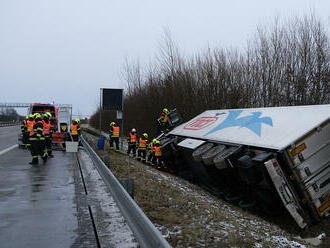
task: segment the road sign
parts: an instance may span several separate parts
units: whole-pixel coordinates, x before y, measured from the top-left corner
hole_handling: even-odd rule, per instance
[[[102,109],[105,110],[118,110],[122,111],[123,109],[123,89],[108,89],[102,88],[101,91],[101,97],[102,97],[101,101]]]

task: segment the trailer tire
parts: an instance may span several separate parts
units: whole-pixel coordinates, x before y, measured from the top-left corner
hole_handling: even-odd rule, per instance
[[[202,155],[202,158],[203,162],[207,165],[209,165],[213,164],[213,161],[216,155],[224,151],[227,148],[224,145],[220,145],[212,148],[208,151]]]
[[[235,147],[231,147],[229,148],[224,150],[218,154],[214,157],[213,162],[218,169],[220,170],[224,169],[228,167],[226,162],[225,159],[231,155],[237,148]]]
[[[208,151],[213,147],[213,144],[211,143],[207,143],[205,144],[204,144],[195,150],[192,154],[194,160],[197,161],[202,161],[202,155],[206,153]]]

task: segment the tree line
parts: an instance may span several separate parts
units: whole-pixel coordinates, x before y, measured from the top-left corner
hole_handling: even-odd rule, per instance
[[[183,56],[172,39],[169,31],[165,31],[163,42],[158,55],[150,66],[144,68],[137,62],[126,61],[123,71],[123,76],[127,84],[124,101],[124,124],[126,132],[134,127],[141,132],[153,133],[157,120],[163,107],[179,109],[184,119],[188,120],[207,109],[226,109],[321,104],[326,104],[330,102],[330,64],[329,33],[321,21],[311,13],[311,15],[286,21],[282,21],[277,18],[270,26],[259,27],[254,37],[248,41],[245,49],[234,49],[210,48],[193,56],[187,57]],[[115,112],[102,112],[104,122],[103,127],[106,131],[109,121],[116,121]],[[97,110],[90,120],[91,125],[98,127],[99,110]]]
[[[8,122],[21,121],[25,118],[22,116],[20,116],[14,108],[0,108],[0,122]]]

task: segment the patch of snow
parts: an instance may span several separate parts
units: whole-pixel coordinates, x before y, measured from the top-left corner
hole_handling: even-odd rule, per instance
[[[81,151],[79,154],[85,168],[95,184],[92,189],[89,189],[93,195],[91,197],[95,200],[99,201],[97,205],[101,208],[102,214],[104,215],[101,221],[106,223],[105,230],[107,231],[102,231],[102,233],[99,233],[103,240],[105,238],[106,242],[112,247],[125,248],[139,247],[137,243],[132,232],[113,198],[107,191],[106,186],[94,165],[93,162],[89,156],[85,151]],[[92,209],[96,208],[92,204]]]
[[[322,242],[323,240],[326,236],[326,234],[324,233],[321,234],[316,237],[312,238],[308,238],[294,237],[298,240],[303,241],[314,246],[319,246]]]
[[[277,247],[282,247],[299,248],[306,248],[306,246],[299,243],[295,241],[289,241],[286,237],[280,236],[273,236],[268,240],[271,242],[273,242],[277,244]]]

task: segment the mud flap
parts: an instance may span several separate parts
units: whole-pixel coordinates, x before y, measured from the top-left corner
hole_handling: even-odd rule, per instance
[[[299,214],[298,209],[300,209],[299,204],[298,206],[298,201],[290,188],[286,179],[276,159],[272,159],[265,162],[265,166],[276,189],[285,207],[296,222],[299,226],[299,227],[303,229],[307,226],[307,224],[302,216]]]

